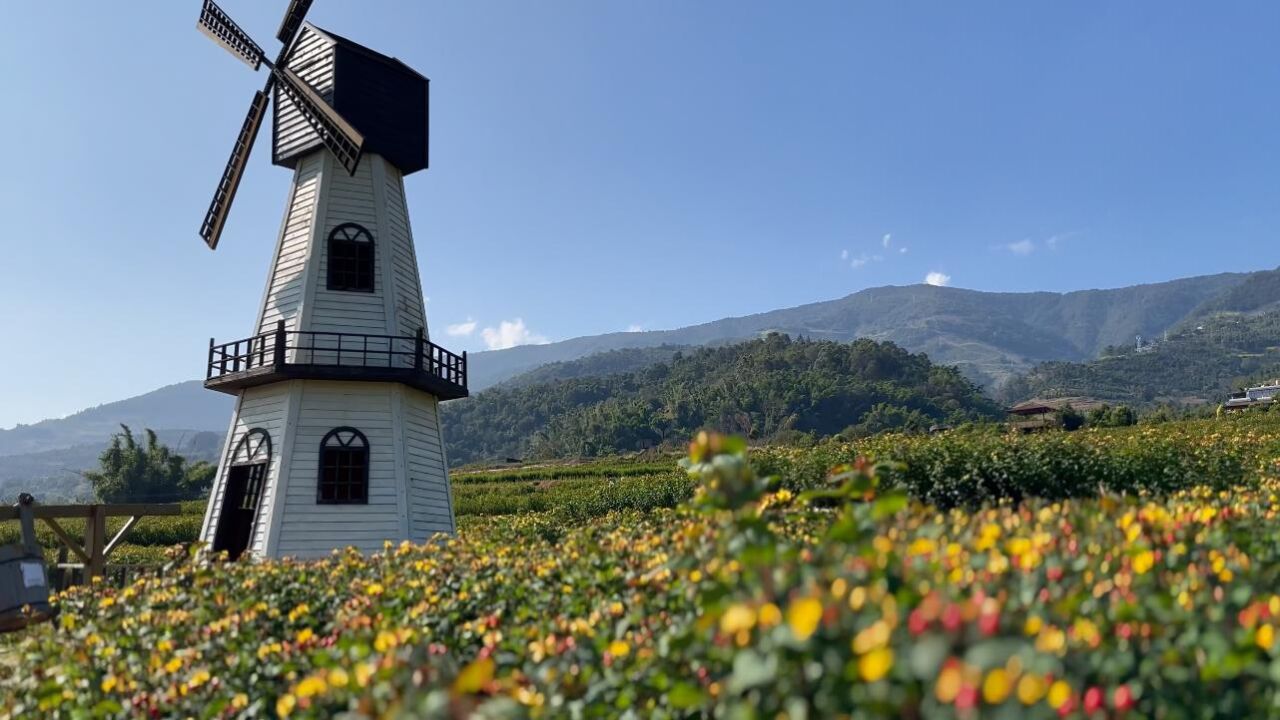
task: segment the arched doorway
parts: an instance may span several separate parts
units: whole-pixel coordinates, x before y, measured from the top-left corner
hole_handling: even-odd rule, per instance
[[[226,474],[222,505],[213,544],[213,552],[226,551],[230,560],[237,560],[248,547],[251,539],[271,460],[272,447],[270,436],[264,429],[254,428],[245,433],[233,451]]]

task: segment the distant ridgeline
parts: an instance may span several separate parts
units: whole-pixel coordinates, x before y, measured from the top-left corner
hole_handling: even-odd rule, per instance
[[[1200,316],[1169,332],[1168,338],[1156,338],[1122,348],[1108,348],[1099,359],[1086,362],[1046,362],[1001,387],[999,397],[1010,402],[1035,396],[1042,397],[1084,395],[1111,402],[1135,405],[1220,403],[1231,391],[1280,375],[1280,312],[1247,313],[1218,311],[1218,307],[1270,306],[1270,293],[1262,293],[1246,304],[1238,292],[1236,297],[1222,299]]]
[[[616,351],[602,360],[589,358],[542,370],[547,382],[527,383],[517,380],[441,407],[451,464],[506,458],[591,456],[682,444],[697,430],[709,427],[742,434],[756,440],[774,439],[798,432],[818,435],[867,434],[890,428],[926,429],[930,426],[999,417],[999,409],[954,368],[935,365],[922,354],[912,354],[891,343],[860,339],[851,343],[791,339],[781,334],[723,347],[687,350],[668,349],[670,360],[644,363],[652,356]],[[597,363],[604,367],[644,366],[623,372],[585,376],[577,363]]]

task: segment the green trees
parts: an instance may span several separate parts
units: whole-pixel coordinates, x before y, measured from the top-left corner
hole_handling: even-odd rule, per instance
[[[861,340],[850,343],[793,339],[777,333],[757,340],[725,346],[693,349],[639,369],[608,375],[566,377],[549,382],[490,389],[466,400],[443,405],[445,438],[453,463],[509,457],[580,457],[682,445],[703,428],[741,435],[757,441],[829,436],[842,432],[859,437],[886,430],[924,431],[934,424],[952,425],[999,416],[998,408],[954,368],[934,365],[924,354],[912,354],[892,343]]]
[[[199,498],[211,485],[217,467],[203,461],[192,464],[159,442],[154,431],[146,429],[146,446],[139,444],[128,426],[122,425],[122,432],[113,435],[110,446],[99,456],[99,470],[86,472],[85,477],[90,481],[97,499],[103,502],[137,502],[144,501],[165,502]]]

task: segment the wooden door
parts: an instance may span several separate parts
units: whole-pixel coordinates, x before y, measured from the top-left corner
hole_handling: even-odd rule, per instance
[[[226,551],[230,560],[237,560],[248,547],[250,543],[265,482],[267,462],[233,466],[229,469],[224,496],[213,547],[214,552]]]

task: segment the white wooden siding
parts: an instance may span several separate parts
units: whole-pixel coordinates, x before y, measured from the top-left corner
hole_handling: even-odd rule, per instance
[[[384,163],[385,170],[384,191],[386,211],[386,231],[388,251],[387,255],[392,263],[395,285],[396,333],[404,335],[414,335],[419,327],[427,328],[417,261],[404,193],[403,177],[391,163]]]
[[[437,400],[429,394],[409,388],[404,388],[403,421],[409,506],[410,538],[419,542],[436,533],[451,533],[456,531],[449,482],[437,409]]]
[[[241,395],[214,485],[210,493],[210,505],[201,538],[205,543],[212,543],[220,514],[225,488],[225,482],[231,456],[240,440],[249,430],[260,428],[268,432],[272,442],[272,456],[262,497],[259,504],[259,517],[255,525],[255,540],[264,533],[267,523],[262,520],[270,514],[266,510],[271,504],[283,445],[285,419],[288,411],[289,383],[281,383],[246,389]],[[255,543],[251,543],[251,549],[255,547]]]
[[[324,200],[324,217],[320,242],[325,245],[317,255],[315,299],[309,317],[310,330],[323,332],[340,332],[384,335],[393,334],[388,324],[383,296],[385,290],[379,269],[386,251],[376,211],[372,183],[372,163],[383,163],[380,157],[370,155],[362,158],[354,175],[349,175],[337,164],[333,163]],[[327,290],[328,264],[327,241],[331,230],[344,223],[356,223],[367,229],[374,240],[375,269],[373,293]]]
[[[287,330],[297,329],[299,312],[305,292],[305,285],[309,269],[308,257],[313,233],[313,223],[321,186],[322,156],[318,153],[303,160],[296,170],[289,208],[279,240],[268,286],[260,313],[257,333],[275,330],[277,321],[285,320]]]
[[[333,549],[353,545],[364,551],[379,551],[384,540],[403,539],[398,497],[402,483],[396,472],[395,437],[399,421],[392,411],[392,383],[303,381],[297,424],[294,435],[283,513],[275,554],[302,557],[326,556]],[[358,428],[368,440],[370,457],[368,504],[317,504],[320,442],[330,430],[342,426]]]
[[[327,38],[309,28],[303,27],[294,50],[290,55],[287,65],[318,92],[326,101],[331,103],[334,85],[334,58],[333,43]],[[275,155],[277,160],[319,145],[319,138],[294,104],[277,88],[274,93],[276,106],[275,139]]]

